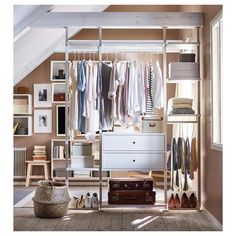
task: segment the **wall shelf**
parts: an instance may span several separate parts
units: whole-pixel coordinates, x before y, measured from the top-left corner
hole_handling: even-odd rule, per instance
[[[65,103],[65,99],[66,85],[65,83],[52,83],[52,102],[55,103]]]
[[[32,136],[32,117],[30,116],[14,116],[13,119],[13,130],[16,126],[15,132],[13,131],[13,133],[15,137],[19,137]]]
[[[66,66],[66,62],[64,61],[51,61],[50,79],[51,81],[60,82],[65,82],[65,76]]]
[[[32,115],[32,95],[30,94],[14,94],[13,97],[13,114],[16,115]]]
[[[199,118],[200,118],[200,114],[168,114],[167,117],[167,123],[171,124],[172,123],[197,123]]]
[[[164,82],[169,83],[196,83],[200,81],[200,78],[182,78],[184,79],[176,78],[166,78],[168,79]]]

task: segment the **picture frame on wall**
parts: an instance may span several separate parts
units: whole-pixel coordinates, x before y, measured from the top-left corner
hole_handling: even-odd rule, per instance
[[[52,133],[52,110],[50,109],[38,109],[34,110],[34,133]]]
[[[34,107],[52,107],[52,97],[51,84],[34,84]]]

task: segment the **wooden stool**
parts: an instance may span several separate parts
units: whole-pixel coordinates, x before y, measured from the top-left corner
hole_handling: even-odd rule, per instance
[[[48,172],[49,174],[48,169],[48,163],[49,165],[50,161],[26,161],[27,164],[28,162],[27,173],[26,182],[25,186],[28,187],[30,183],[31,179],[37,179],[41,178],[41,179],[43,178],[47,180],[48,180],[49,177]],[[34,166],[43,166],[44,168],[44,175],[32,175],[32,167]]]

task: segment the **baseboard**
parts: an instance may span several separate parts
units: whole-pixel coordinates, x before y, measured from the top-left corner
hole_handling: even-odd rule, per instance
[[[222,231],[223,230],[223,226],[210,212],[203,206],[200,208],[203,210],[203,214],[207,214],[207,215],[215,226],[220,230]]]

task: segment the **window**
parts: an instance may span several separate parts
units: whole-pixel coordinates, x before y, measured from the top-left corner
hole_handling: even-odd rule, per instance
[[[222,61],[222,56],[223,58],[222,51],[223,53],[222,46],[222,41],[223,33],[222,28],[223,18],[221,12],[211,23],[211,93],[212,115],[212,148],[221,151],[222,149],[222,93],[222,87],[221,85],[223,77],[222,68],[223,70]]]

